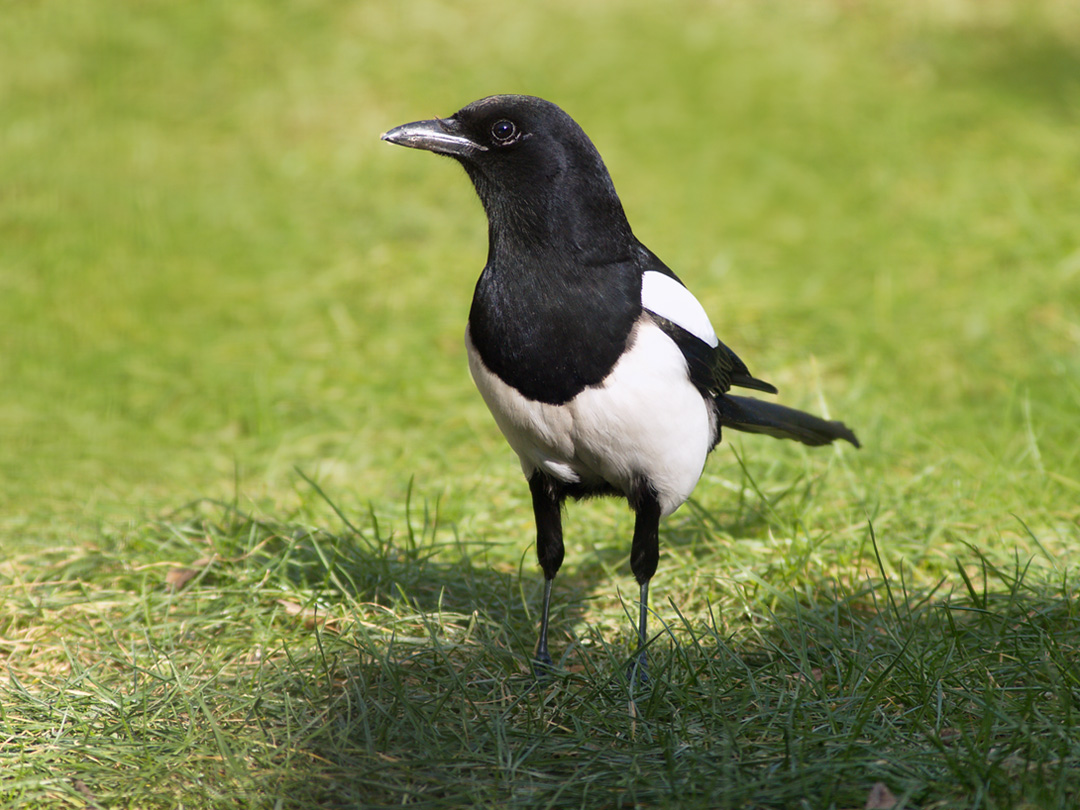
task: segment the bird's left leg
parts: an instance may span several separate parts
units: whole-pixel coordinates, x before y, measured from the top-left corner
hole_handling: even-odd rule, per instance
[[[554,579],[563,561],[564,553],[561,518],[561,507],[565,494],[554,480],[537,471],[529,478],[537,533],[537,557],[545,576],[540,633],[534,660],[534,672],[538,678],[549,673],[554,664],[548,649],[547,639],[551,594]]]
[[[631,568],[640,587],[640,610],[638,628],[639,650],[636,661],[630,668],[631,683],[635,678],[642,683],[648,681],[646,648],[647,640],[648,593],[649,583],[658,565],[659,549],[658,530],[661,510],[656,493],[647,483],[641,483],[636,489],[630,502],[636,516],[631,555]]]

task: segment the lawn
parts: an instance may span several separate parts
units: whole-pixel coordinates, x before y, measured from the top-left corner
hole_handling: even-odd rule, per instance
[[[419,2],[43,0],[3,4],[0,32],[0,804],[5,808],[339,807],[1054,808],[1080,803],[1080,10],[1064,0],[809,2]],[[754,436],[726,436],[690,502],[664,524],[653,598],[652,685],[634,689],[619,677],[633,649],[629,511],[611,500],[569,506],[566,563],[557,581],[551,643],[560,673],[538,686],[529,672],[540,598],[527,486],[467,374],[462,337],[472,288],[486,255],[486,222],[463,172],[450,161],[380,143],[380,132],[496,92],[526,92],[555,100],[581,123],[604,155],[636,233],[696,291],[720,334],[789,403],[846,420],[865,447],[815,450]]]

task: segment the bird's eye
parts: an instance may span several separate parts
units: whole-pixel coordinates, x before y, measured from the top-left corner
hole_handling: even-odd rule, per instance
[[[517,127],[511,120],[502,119],[492,124],[491,129],[492,135],[497,142],[506,143],[512,140],[517,134]]]

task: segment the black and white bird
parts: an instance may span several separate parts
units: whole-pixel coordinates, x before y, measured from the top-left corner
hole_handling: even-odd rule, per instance
[[[537,531],[537,555],[546,580],[535,668],[540,675],[552,666],[547,637],[552,584],[565,555],[560,514],[564,499],[610,494],[625,497],[635,514],[630,566],[640,587],[637,671],[644,674],[649,583],[658,565],[658,521],[674,512],[691,494],[724,427],[822,446],[841,438],[859,447],[855,434],[843,424],[772,403],[729,393],[733,386],[776,394],[775,387],[753,376],[741,359],[718,338],[703,307],[669,268],[634,236],[601,155],[579,125],[557,105],[529,95],[496,95],[473,102],[451,116],[404,124],[381,135],[386,141],[455,158],[471,178],[489,220],[489,255],[474,292],[465,338],[470,371],[497,424],[518,457],[530,487]]]

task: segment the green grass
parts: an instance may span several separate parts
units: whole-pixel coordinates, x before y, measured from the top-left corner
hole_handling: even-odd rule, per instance
[[[548,3],[534,9],[496,2],[43,2],[2,4],[0,59],[0,802],[5,808],[419,806],[860,808],[880,782],[907,808],[1069,807],[1080,801],[1078,562],[1080,558],[1080,185],[1080,15],[1064,0],[918,3]],[[526,485],[468,378],[461,339],[470,293],[486,251],[482,211],[453,163],[379,143],[381,130],[507,90],[553,98],[580,121],[604,154],[638,235],[694,288],[726,341],[791,404],[828,412],[856,427],[865,449],[812,451],[755,437],[732,437],[713,456],[692,501],[665,524],[654,594],[653,688],[633,695],[618,677],[632,649],[628,510],[610,501],[571,506],[552,633],[561,675],[539,689],[528,673],[540,598]]]

